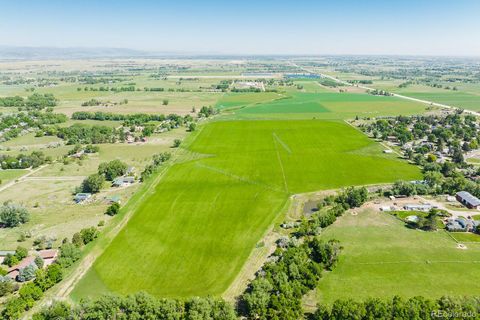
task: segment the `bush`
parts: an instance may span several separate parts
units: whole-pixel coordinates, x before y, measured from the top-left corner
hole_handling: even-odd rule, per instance
[[[14,204],[10,202],[5,202],[0,208],[0,222],[6,227],[12,228],[20,225],[25,223],[29,221],[30,217],[29,213],[26,208],[21,205]]]
[[[19,261],[20,261],[28,256],[28,250],[26,248],[19,246],[18,246],[15,252],[15,255]]]
[[[89,227],[91,228],[86,228],[81,230],[80,233],[84,244],[87,244],[94,240],[98,236],[98,232],[97,228],[93,227]]]
[[[101,189],[106,179],[102,176],[104,175],[97,174],[93,174],[89,176],[82,182],[82,184],[81,188],[83,192],[92,193],[98,193]]]
[[[18,274],[17,279],[19,282],[23,282],[31,280],[35,278],[35,274],[38,269],[37,265],[35,264],[31,264],[19,270],[19,276]]]
[[[9,254],[6,255],[3,261],[3,264],[9,266],[7,267],[11,267],[15,265],[19,262],[17,257],[14,255],[9,253]]]
[[[108,207],[106,213],[106,214],[110,216],[114,216],[114,215],[118,214],[118,213],[120,209],[120,205],[118,203],[114,203]]]
[[[0,276],[0,297],[2,297],[14,291],[15,286],[13,280],[9,279],[11,278],[7,276]]]
[[[34,262],[37,266],[39,269],[43,268],[44,264],[44,261],[42,257],[38,256],[36,256]]]
[[[175,139],[173,143],[173,147],[176,148],[180,146],[181,144],[181,140],[179,139]]]
[[[75,245],[71,243],[64,243],[60,248],[60,253],[59,257],[57,261],[62,267],[67,268],[80,258],[81,253],[79,248]]]

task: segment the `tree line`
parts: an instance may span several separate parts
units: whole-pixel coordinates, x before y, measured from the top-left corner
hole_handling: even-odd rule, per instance
[[[15,107],[21,110],[25,109],[26,110],[40,110],[51,107],[55,107],[57,104],[57,100],[53,94],[43,94],[35,93],[25,98],[19,96],[9,97],[0,98],[0,107]]]

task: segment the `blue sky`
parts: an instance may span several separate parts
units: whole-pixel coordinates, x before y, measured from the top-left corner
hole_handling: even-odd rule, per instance
[[[434,55],[469,55],[480,56],[480,0],[426,0],[380,1],[376,0],[304,1],[263,0],[253,1],[184,1],[178,0],[162,1],[62,0],[0,1],[0,45],[27,46],[84,47],[118,47],[169,52],[241,54],[411,54]]]

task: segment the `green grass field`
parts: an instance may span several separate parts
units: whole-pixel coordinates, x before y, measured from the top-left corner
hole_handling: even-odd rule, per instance
[[[404,100],[399,98],[391,97],[383,97],[357,93],[346,93],[324,92],[313,93],[309,92],[292,92],[285,96],[271,101],[246,104],[241,95],[228,97],[228,102],[230,107],[236,107],[234,110],[236,118],[253,119],[262,119],[266,118],[279,119],[285,118],[328,119],[351,119],[357,116],[364,117],[375,117],[379,116],[420,114],[425,111],[425,106],[419,103]],[[221,100],[217,105],[226,105]]]
[[[460,108],[476,111],[480,110],[480,95],[476,95],[468,93],[455,91],[450,91],[444,90],[444,92],[406,92],[402,94],[415,98],[427,100]]]
[[[9,183],[11,181],[16,179],[20,177],[28,172],[27,170],[23,170],[19,169],[18,170],[14,169],[15,170],[0,170],[0,178],[1,184],[0,182],[0,187],[5,184]]]
[[[468,250],[457,249],[457,244],[445,231],[427,232],[409,229],[402,222],[388,214],[366,210],[355,216],[346,214],[324,231],[323,238],[328,239],[332,238],[340,240],[343,247],[338,266],[331,272],[325,274],[317,290],[318,301],[329,304],[340,298],[351,298],[359,300],[369,297],[390,297],[394,295],[409,297],[420,295],[431,298],[437,298],[443,295],[480,295],[480,287],[472,284],[472,279],[477,279],[480,275],[478,264],[480,260],[480,244],[467,243]]]
[[[205,125],[187,149],[193,152],[210,156],[174,165],[157,186],[155,193],[142,203],[132,218],[78,285],[73,293],[75,299],[94,294],[110,291],[126,294],[142,290],[158,296],[183,297],[195,295],[221,294],[233,280],[255,245],[282,210],[290,194],[353,185],[388,182],[401,178],[415,179],[421,176],[417,168],[393,157],[382,155],[381,147],[353,128],[342,122],[305,120],[301,121],[219,121]]]

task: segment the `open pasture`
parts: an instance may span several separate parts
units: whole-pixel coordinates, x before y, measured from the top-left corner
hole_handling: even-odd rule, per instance
[[[471,281],[480,276],[478,265],[480,258],[480,243],[468,243],[466,250],[457,249],[457,244],[445,231],[427,232],[407,228],[403,222],[387,214],[367,209],[354,216],[347,213],[324,231],[322,237],[326,239],[338,239],[344,247],[337,267],[331,272],[324,275],[317,290],[318,300],[329,305],[337,299],[350,298],[361,300],[371,297],[389,297],[396,295],[407,297],[421,295],[427,298],[438,298],[444,295],[460,296],[480,294],[480,286]]]
[[[188,147],[189,151],[208,156],[198,159],[173,165],[155,188],[155,192],[139,205],[138,209],[126,225],[77,286],[72,296],[77,299],[92,294],[92,287],[97,295],[106,291],[129,293],[143,290],[157,296],[184,297],[195,295],[221,295],[236,276],[252,249],[276,218],[283,213],[283,209],[291,194],[351,185],[390,182],[400,178],[415,179],[421,175],[416,167],[381,153],[381,148],[358,131],[341,122],[302,120],[298,121],[220,121],[205,125]]]

